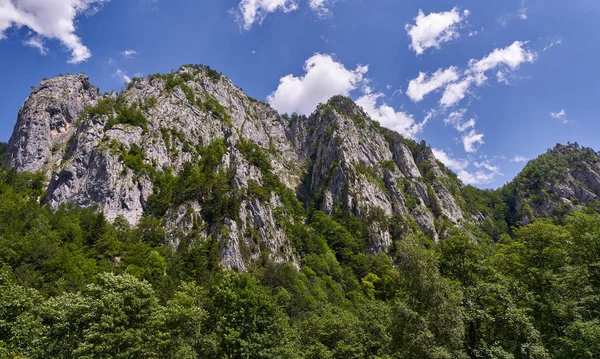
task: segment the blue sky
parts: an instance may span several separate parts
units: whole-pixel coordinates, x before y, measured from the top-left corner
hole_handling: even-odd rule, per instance
[[[187,63],[206,64],[224,73],[251,96],[267,100],[280,112],[311,112],[316,104],[337,93],[351,96],[381,123],[417,140],[426,140],[435,150],[437,157],[457,172],[464,181],[483,188],[495,188],[511,180],[525,164],[525,159],[533,158],[555,144],[571,141],[600,150],[600,100],[600,68],[597,64],[600,53],[600,0],[507,0],[503,1],[459,0],[404,1],[392,0],[231,0],[210,1],[158,0],[0,0],[0,141],[9,140],[19,107],[42,78],[69,72],[85,72],[102,91],[121,90],[128,78],[169,71]]]

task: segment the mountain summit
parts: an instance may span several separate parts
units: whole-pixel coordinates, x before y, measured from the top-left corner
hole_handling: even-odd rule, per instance
[[[382,127],[350,99],[338,95],[319,105],[310,116],[282,115],[263,102],[248,97],[227,78],[205,66],[184,65],[176,72],[133,80],[124,92],[100,94],[83,73],[44,80],[22,106],[9,145],[0,145],[0,157],[6,161],[0,172],[0,357],[63,358],[81,357],[216,358],[491,358],[556,359],[598,357],[600,278],[600,154],[576,144],[559,145],[529,163],[513,181],[496,190],[481,190],[464,184],[435,157],[431,148]]]
[[[184,65],[178,71],[134,79],[122,93],[100,94],[84,74],[62,76],[44,81],[34,89],[21,109],[6,153],[5,164],[20,171],[41,172],[47,176],[47,186],[44,201],[55,210],[66,203],[99,209],[110,222],[122,217],[133,226],[145,217],[156,218],[167,231],[170,245],[212,238],[220,244],[220,260],[226,267],[244,270],[264,252],[273,260],[298,264],[291,242],[291,228],[306,222],[313,211],[318,210],[332,217],[349,216],[366,225],[362,232],[365,250],[374,253],[387,251],[398,234],[421,232],[436,241],[455,230],[469,232],[482,228],[495,238],[512,226],[563,213],[600,198],[600,156],[592,150],[573,144],[559,145],[528,164],[515,180],[498,191],[481,191],[461,183],[454,174],[436,159],[431,149],[423,142],[417,143],[381,126],[350,99],[338,95],[318,106],[310,116],[280,114],[265,103],[247,96],[226,77],[206,66]]]
[[[384,251],[391,245],[390,220],[427,233],[437,240],[451,226],[460,226],[473,219],[463,213],[458,196],[462,183],[434,157],[430,148],[383,128],[348,98],[338,96],[321,105],[309,116],[281,115],[269,106],[246,95],[226,77],[206,66],[184,65],[176,72],[134,79],[124,92],[101,95],[84,74],[62,76],[44,81],[34,89],[20,111],[4,163],[21,171],[42,171],[48,178],[45,202],[55,209],[65,203],[98,208],[111,221],[122,215],[130,224],[136,224],[146,215],[159,217],[170,234],[171,243],[176,246],[192,234],[206,238],[214,236],[222,243],[221,259],[226,266],[243,269],[264,250],[276,260],[296,262],[285,231],[287,224],[304,221],[309,209],[319,209],[329,215],[341,211],[369,223],[368,246],[371,251]]]

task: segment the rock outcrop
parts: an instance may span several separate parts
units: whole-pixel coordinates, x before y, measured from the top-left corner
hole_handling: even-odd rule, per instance
[[[5,164],[16,168],[20,171],[43,172],[49,173],[60,158],[59,149],[69,140],[76,129],[75,122],[87,106],[95,104],[100,97],[98,90],[90,84],[88,77],[82,74],[63,76],[44,81],[32,91],[31,95],[20,110],[18,116],[14,131],[9,143]]]
[[[121,216],[134,226],[151,210],[153,198],[162,194],[157,182],[167,172],[173,179],[180,175],[191,176],[189,166],[203,161],[203,150],[216,144],[223,147],[213,171],[225,182],[227,189],[224,196],[236,206],[217,219],[208,215],[209,209],[204,197],[178,189],[182,194],[170,199],[173,203],[158,216],[169,233],[170,245],[177,247],[184,240],[215,240],[220,242],[222,263],[229,268],[247,269],[249,264],[266,252],[272,260],[298,263],[285,229],[290,223],[306,220],[306,208],[310,203],[333,217],[339,210],[369,223],[368,239],[371,252],[386,251],[391,245],[390,221],[412,221],[435,239],[445,235],[440,230],[440,223],[445,221],[461,227],[465,218],[454,195],[462,184],[438,162],[425,144],[418,144],[380,126],[349,99],[338,96],[318,107],[310,117],[281,115],[264,103],[248,97],[227,78],[206,67],[186,65],[174,73],[133,80],[125,92],[100,95],[84,75],[69,75],[45,81],[34,90],[19,113],[5,162],[21,171],[42,171],[48,175],[47,203],[54,209],[65,203],[98,208],[111,221]],[[296,193],[305,203],[294,205],[289,193]]]
[[[558,144],[543,155],[529,162],[525,168],[507,188],[514,197],[517,218],[521,223],[526,224],[537,218],[551,216],[556,213],[560,213],[580,204],[588,204],[593,201],[600,201],[600,154],[589,148],[583,148],[576,144],[562,145]]]

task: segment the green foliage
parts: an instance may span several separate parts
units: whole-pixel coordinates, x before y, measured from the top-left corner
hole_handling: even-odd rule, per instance
[[[353,121],[356,126],[360,128],[366,128],[367,122],[366,116],[359,108],[350,98],[343,96],[333,96],[326,104],[322,106],[322,111],[327,112],[325,111],[333,110]]]
[[[178,176],[174,176],[169,172],[160,173],[155,176],[155,188],[160,190],[149,198],[148,211],[156,216],[163,216],[168,209],[176,207],[191,200],[196,200],[201,204],[203,216],[208,223],[220,223],[227,218],[232,219],[238,219],[241,194],[231,188],[230,184],[232,174],[225,171],[218,171],[219,164],[226,151],[225,143],[221,140],[216,140],[211,145],[199,149],[200,160],[196,163],[187,163],[183,170]]]
[[[201,99],[200,97],[197,102],[197,106],[213,116],[215,118],[220,120],[227,125],[231,126],[232,125],[230,116],[227,109],[220,104],[216,99],[206,92]]]
[[[356,162],[354,166],[355,170],[359,173],[363,175],[369,180],[375,183],[382,191],[387,192],[387,187],[381,176],[379,175],[373,167],[367,165],[362,162]]]
[[[267,200],[270,198],[270,193],[273,192],[277,194],[282,202],[283,208],[287,215],[291,215],[296,218],[304,216],[304,209],[293,191],[286,187],[281,181],[278,176],[274,174],[267,150],[252,142],[243,139],[238,143],[237,148],[248,162],[259,169],[263,175],[260,190],[256,183],[251,184],[249,189],[251,196],[257,196]]]
[[[559,144],[534,160],[529,161],[525,167],[512,182],[502,188],[502,192],[506,199],[510,212],[506,219],[510,226],[518,223],[524,217],[531,221],[542,214],[533,212],[532,208],[545,204],[551,201],[556,202],[557,198],[551,198],[551,188],[557,184],[564,182],[570,172],[576,176],[578,172],[586,171],[588,166],[598,166],[600,162],[600,155],[590,148],[580,147],[577,143],[564,145]],[[555,220],[561,220],[562,216],[571,210],[570,206],[559,206],[552,209],[549,217]],[[528,205],[517,208],[517,199]],[[578,185],[586,189],[584,183],[578,182]]]
[[[222,76],[223,75],[219,72],[209,67],[206,68],[207,74],[207,76],[214,82],[219,82]]]
[[[124,97],[120,96],[116,100],[109,97],[100,101],[94,106],[88,107],[83,113],[81,118],[103,116],[108,117],[108,120],[105,126],[105,130],[108,130],[118,124],[128,125],[141,127],[146,132],[148,121],[136,103],[130,106],[126,106]]]
[[[42,204],[46,182],[42,174],[19,173],[11,168],[0,168],[0,357],[23,358],[415,358],[473,358],[540,359],[597,358],[600,353],[600,217],[595,203],[579,212],[556,212],[558,219],[539,221],[509,229],[515,210],[507,199],[514,190],[482,191],[469,186],[460,188],[462,209],[481,220],[478,227],[465,223],[466,230],[445,230],[443,219],[436,222],[446,236],[435,244],[411,217],[374,210],[362,211],[360,219],[339,205],[329,215],[315,207],[305,210],[293,191],[283,184],[272,165],[273,152],[242,138],[235,148],[228,148],[222,139],[197,149],[198,158],[176,175],[169,170],[160,173],[144,163],[144,151],[135,144],[124,152],[120,143],[107,144],[120,152],[121,160],[135,173],[152,172],[155,192],[148,201],[148,214],[134,227],[121,217],[110,223],[93,208],[84,209],[65,205],[55,211]],[[220,261],[223,243],[230,240],[228,222],[244,223],[239,214],[242,200],[256,199],[268,204],[273,195],[281,199],[281,206],[271,209],[295,254],[294,263],[274,263],[265,255],[248,265],[249,272],[225,271]],[[190,201],[198,203],[205,227],[194,221],[185,236],[165,229],[164,214]],[[261,173],[260,180],[249,181],[247,188],[235,189],[234,173],[222,167],[226,154],[238,152]],[[246,218],[248,236],[238,241],[242,255],[265,250],[257,232]],[[375,231],[389,229],[391,246],[387,253],[371,253]],[[357,165],[359,174],[380,182],[379,171],[395,171],[395,164],[387,161],[376,168]],[[176,129],[160,129],[167,148],[185,141],[185,135]],[[397,181],[409,208],[416,188],[405,178]],[[115,107],[102,105],[90,111],[115,116]],[[438,182],[425,187],[433,201]],[[431,163],[420,166],[425,178],[432,172]],[[338,163],[331,163],[329,178],[337,174]],[[438,216],[442,206],[432,201],[429,205]],[[181,241],[176,249],[170,245],[175,235]],[[426,150],[409,142],[416,154]],[[243,249],[247,242],[258,247]]]
[[[0,142],[0,164],[4,163],[6,155],[8,148],[8,144],[4,142]]]
[[[136,173],[140,173],[145,171],[152,174],[153,168],[149,165],[144,163],[143,161],[145,154],[143,150],[137,145],[133,143],[128,151],[121,154],[120,159],[131,169]]]

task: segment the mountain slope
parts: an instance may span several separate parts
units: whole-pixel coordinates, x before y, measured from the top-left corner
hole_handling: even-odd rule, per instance
[[[439,164],[426,144],[417,144],[381,127],[349,99],[338,96],[319,106],[310,117],[281,115],[265,104],[248,97],[227,78],[205,66],[185,65],[174,73],[133,80],[124,92],[99,95],[84,75],[70,75],[44,81],[36,88],[21,110],[9,146],[5,163],[22,171],[43,171],[49,179],[45,200],[54,210],[64,203],[99,208],[110,221],[122,215],[130,224],[136,224],[145,216],[154,216],[160,219],[170,235],[172,246],[195,238],[216,240],[221,245],[221,260],[225,266],[244,269],[264,251],[274,260],[297,262],[285,232],[289,224],[306,221],[311,209],[319,209],[331,216],[340,211],[369,224],[368,247],[371,252],[384,251],[391,245],[390,220],[406,222],[406,229],[423,230],[437,240],[448,227],[461,226],[466,218],[454,197],[462,185]]]
[[[523,224],[527,224],[538,218],[550,217],[555,215],[559,216],[571,210],[579,205],[587,205],[600,199],[600,155],[590,148],[580,147],[577,143],[564,145],[558,144],[544,154],[529,162],[517,177],[503,189],[508,203],[514,212],[513,222],[519,221]]]

